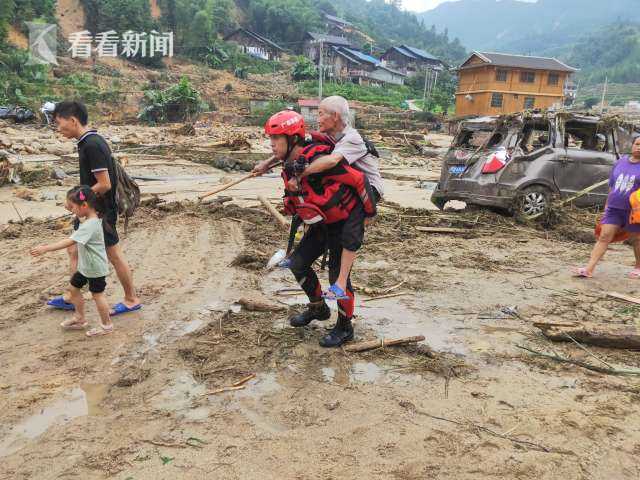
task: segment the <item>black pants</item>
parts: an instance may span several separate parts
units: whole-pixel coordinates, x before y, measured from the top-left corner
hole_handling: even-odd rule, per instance
[[[319,280],[313,269],[313,263],[328,250],[329,254],[328,266],[329,270],[329,280],[331,284],[335,283],[339,275],[343,246],[342,242],[343,232],[347,220],[329,225],[315,225],[311,226],[291,255],[291,271],[311,302],[321,301],[322,290]],[[347,294],[350,299],[338,301],[339,314],[342,318],[351,319],[354,311],[355,297],[349,276],[347,283]]]

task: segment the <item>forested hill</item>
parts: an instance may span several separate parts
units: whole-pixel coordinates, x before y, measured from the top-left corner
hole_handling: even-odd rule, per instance
[[[351,22],[373,40],[373,49],[380,51],[393,44],[406,43],[426,50],[451,63],[456,63],[464,58],[465,50],[457,39],[450,39],[446,31],[424,26],[412,13],[401,11],[381,0],[156,0],[163,14],[158,18],[152,18],[150,0],[81,0],[87,15],[87,27],[93,31],[104,31],[112,29],[118,31],[147,31],[153,28],[166,27],[174,31],[176,36],[176,51],[189,55],[205,51],[207,47],[239,25],[248,27],[280,43],[286,48],[295,52],[301,51],[305,31],[322,31],[324,26],[323,12],[339,16]],[[39,18],[52,21],[55,11],[55,0],[1,0],[3,6],[0,12],[0,41],[5,38],[9,25],[13,25],[19,30],[26,32],[24,22]]]
[[[402,11],[382,0],[237,0],[237,4],[245,12],[248,24],[261,33],[291,46],[300,45],[305,31],[313,30],[321,31],[323,23],[322,13],[328,13],[342,18],[352,23],[360,30],[375,40],[375,49],[382,50],[394,44],[405,43],[422,48],[450,62],[455,63],[463,59],[466,53],[459,40],[450,38],[445,28],[439,31],[434,27],[426,26],[413,13]]]
[[[470,50],[495,50],[518,53],[532,53],[558,46],[562,47],[577,40],[586,33],[591,32],[605,25],[622,22],[640,22],[640,2],[635,0],[539,0],[534,3],[511,0],[461,0],[454,2],[446,2],[434,9],[417,15],[428,25],[434,24],[440,28],[448,28],[450,35],[459,37],[464,46]]]
[[[640,24],[616,24],[604,27],[584,36],[577,42],[556,53],[572,65],[581,68],[578,77],[584,85],[595,84],[604,82],[606,77],[609,82],[625,84],[640,82]]]

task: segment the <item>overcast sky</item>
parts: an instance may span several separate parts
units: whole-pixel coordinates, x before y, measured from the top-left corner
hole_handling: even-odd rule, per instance
[[[458,1],[456,0],[403,0],[403,7],[407,10],[418,12],[429,10],[434,8],[440,4],[449,1]],[[538,0],[520,0],[525,1],[534,2]]]

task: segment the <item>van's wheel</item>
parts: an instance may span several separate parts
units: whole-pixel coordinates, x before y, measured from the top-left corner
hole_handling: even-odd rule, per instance
[[[519,195],[518,206],[518,213],[525,218],[544,213],[546,212],[550,204],[552,196],[552,192],[544,186],[537,185],[525,188]]]

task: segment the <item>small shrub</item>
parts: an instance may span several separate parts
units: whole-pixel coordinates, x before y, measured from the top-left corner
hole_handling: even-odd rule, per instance
[[[178,83],[164,90],[149,89],[145,91],[141,104],[142,108],[137,118],[150,123],[154,123],[189,120],[208,107],[202,100],[199,92],[194,89],[187,78],[183,77]]]
[[[292,69],[291,75],[293,80],[296,81],[310,80],[315,79],[318,75],[318,71],[315,65],[312,61],[307,58],[303,56],[296,57],[296,61]]]

